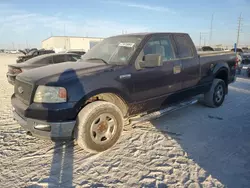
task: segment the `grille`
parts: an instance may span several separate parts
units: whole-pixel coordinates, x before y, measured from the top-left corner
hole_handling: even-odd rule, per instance
[[[19,80],[16,79],[15,82],[15,86],[14,93],[15,91],[15,96],[25,104],[28,105],[30,104],[32,92],[32,85],[25,82],[23,82]]]

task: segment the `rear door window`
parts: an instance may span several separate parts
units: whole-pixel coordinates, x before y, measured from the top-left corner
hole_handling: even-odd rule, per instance
[[[53,61],[54,63],[58,63],[65,62],[66,61],[65,56],[66,55],[58,55],[53,57]]]
[[[177,58],[186,58],[193,57],[193,50],[192,41],[185,35],[175,35],[174,38],[176,43],[177,49]]]

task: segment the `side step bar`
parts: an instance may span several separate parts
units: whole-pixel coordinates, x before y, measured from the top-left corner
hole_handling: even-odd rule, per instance
[[[162,116],[172,112],[186,107],[194,104],[198,102],[198,99],[190,99],[192,100],[182,102],[177,104],[155,112],[141,116],[133,117],[129,119],[129,124],[132,125],[145,121],[146,121],[158,118]]]

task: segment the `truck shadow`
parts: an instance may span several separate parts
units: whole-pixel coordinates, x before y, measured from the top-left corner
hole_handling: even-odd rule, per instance
[[[230,109],[228,114],[221,114],[221,110],[227,110],[227,105],[222,106],[223,109],[211,109],[198,104],[197,104],[164,116],[156,120],[151,121],[152,125],[164,135],[169,138],[170,137],[175,140],[180,147],[187,153],[187,157],[206,171],[205,176],[199,178],[198,181],[201,185],[210,175],[227,187],[250,187],[250,139],[249,135],[250,133],[249,118],[242,116],[241,122],[236,122],[240,119],[236,119],[230,116]],[[240,116],[240,112],[236,112],[235,116]],[[231,113],[236,111],[231,109]],[[189,120],[191,116],[193,119]]]
[[[52,161],[50,171],[48,183],[48,187],[50,188],[55,187],[73,187],[73,166],[74,160],[73,162],[74,154],[74,141],[70,140],[72,141],[55,141],[55,143]],[[84,92],[84,89],[76,73],[73,69],[69,69],[62,72],[56,84],[56,85],[60,85],[61,82],[69,79],[69,78],[74,80],[74,85],[78,90],[79,91]],[[52,114],[48,113],[48,119],[51,119]],[[43,106],[46,108],[46,105]]]
[[[48,188],[61,187],[73,187],[73,180],[72,182],[73,176],[73,156],[74,144],[71,140],[71,142],[56,142],[54,148],[53,157],[51,165],[49,177]]]

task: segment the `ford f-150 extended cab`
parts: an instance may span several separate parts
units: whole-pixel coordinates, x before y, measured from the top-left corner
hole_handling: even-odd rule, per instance
[[[153,117],[179,106],[196,102],[196,96],[202,96],[204,104],[211,107],[217,107],[221,106],[228,91],[228,85],[235,80],[236,55],[232,52],[202,52],[198,55],[194,45],[188,34],[182,33],[139,33],[133,34],[120,35],[107,38],[96,45],[84,55],[78,63],[73,64],[69,62],[42,67],[21,73],[16,77],[14,93],[11,99],[14,117],[24,129],[34,136],[55,140],[75,138],[79,146],[90,152],[101,152],[113,146],[119,138],[126,122],[133,122],[138,117]]]

